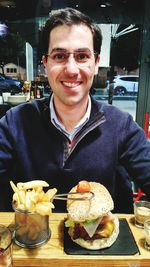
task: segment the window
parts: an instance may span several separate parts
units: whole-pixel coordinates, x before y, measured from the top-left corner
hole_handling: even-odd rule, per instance
[[[8,74],[11,73],[17,73],[17,68],[7,68],[6,71]]]

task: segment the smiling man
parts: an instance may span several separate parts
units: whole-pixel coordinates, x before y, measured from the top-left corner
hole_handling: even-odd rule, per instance
[[[94,75],[97,74],[98,70],[99,57],[101,41],[101,34],[99,29],[99,51],[94,51],[93,36],[90,28],[86,24],[80,23],[72,24],[68,22],[68,23],[56,26],[50,33],[49,38],[49,42],[48,53],[43,56],[43,62],[45,67],[49,82],[53,91],[53,101],[57,115],[61,123],[63,123],[65,130],[69,132],[72,132],[74,128],[83,117],[85,115],[87,108],[89,104],[89,92],[93,82]]]
[[[12,193],[9,184],[9,180],[20,181],[26,181],[38,179],[47,181],[52,188],[57,188],[58,193],[62,193],[69,192],[72,187],[82,180],[97,182],[103,184],[109,191],[113,199],[115,212],[124,212],[128,213],[133,211],[133,195],[131,183],[131,178],[135,180],[145,193],[148,199],[150,199],[150,142],[147,141],[143,130],[134,122],[131,115],[121,111],[114,106],[95,101],[90,94],[94,77],[98,70],[102,37],[99,27],[95,25],[89,17],[77,10],[69,8],[53,11],[43,28],[41,41],[43,54],[43,62],[50,86],[52,92],[48,98],[36,99],[29,103],[22,104],[16,107],[11,108],[0,121],[0,210],[9,210],[11,206]],[[63,201],[55,200],[55,206],[57,211],[65,211],[66,203]]]

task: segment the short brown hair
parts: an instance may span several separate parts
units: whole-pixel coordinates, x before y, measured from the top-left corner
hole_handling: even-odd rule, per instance
[[[66,8],[62,9],[59,9],[51,12],[49,16],[49,18],[46,23],[42,30],[41,39],[41,50],[43,55],[45,55],[48,53],[49,41],[50,32],[56,27],[60,25],[67,25],[69,26],[74,25],[85,24],[91,31],[93,36],[93,40],[94,50],[98,55],[100,53],[102,41],[102,36],[100,28],[94,23],[90,17],[79,11],[75,9],[71,8]]]

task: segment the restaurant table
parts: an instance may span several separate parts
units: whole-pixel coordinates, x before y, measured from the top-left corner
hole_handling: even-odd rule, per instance
[[[125,218],[128,223],[137,245],[139,252],[134,255],[125,255],[121,256],[115,255],[68,255],[64,250],[64,221],[67,216],[65,213],[53,213],[49,218],[49,223],[51,231],[51,237],[47,243],[37,248],[32,249],[22,248],[15,244],[13,244],[13,267],[27,267],[31,266],[38,267],[60,267],[58,266],[67,267],[78,267],[82,266],[87,267],[124,267],[126,266],[131,267],[150,267],[150,252],[144,248],[144,230],[139,228],[135,227],[134,222],[134,214],[129,215],[123,214],[115,214],[120,219]],[[14,223],[14,212],[0,212],[0,224],[10,225]]]

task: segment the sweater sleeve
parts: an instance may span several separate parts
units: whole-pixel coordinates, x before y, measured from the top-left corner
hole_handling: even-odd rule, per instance
[[[0,119],[0,177],[9,177],[12,170],[13,169],[11,169],[14,157],[13,146],[13,137],[12,139],[11,133],[9,129],[10,119],[9,114],[10,116],[10,111],[9,113],[8,111],[9,115],[6,115]]]
[[[122,132],[122,149],[120,157],[120,161],[121,163],[126,169],[132,178],[136,183],[146,194],[149,200],[150,200],[150,143],[146,138],[145,134],[142,128],[135,122],[133,120],[131,116],[129,116],[127,121]]]

